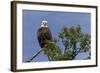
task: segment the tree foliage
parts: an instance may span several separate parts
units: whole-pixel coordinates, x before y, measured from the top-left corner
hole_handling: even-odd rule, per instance
[[[58,38],[60,39],[53,39],[52,43],[51,41],[48,41],[48,42],[42,50],[43,50],[46,55],[47,55],[49,60],[52,61],[68,60],[72,60],[75,59],[76,56],[81,52],[89,52],[90,50],[91,38],[89,34],[84,33],[81,31],[81,27],[79,25],[75,26],[77,27],[73,26],[69,28],[68,27],[64,27],[61,32],[58,33]],[[60,46],[55,44],[59,42],[62,42],[62,44],[65,48],[64,47],[64,51],[59,47]],[[89,57],[90,59],[90,56]]]

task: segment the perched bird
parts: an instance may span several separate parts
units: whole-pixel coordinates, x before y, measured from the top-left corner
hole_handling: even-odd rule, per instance
[[[38,28],[37,36],[40,47],[42,48],[46,45],[47,41],[52,41],[52,35],[50,30],[48,26],[48,22],[45,20],[43,20],[39,29]]]
[[[52,37],[51,32],[48,27],[48,24],[46,20],[43,20],[40,27],[37,32],[37,36],[39,44],[41,48],[45,48],[44,47],[47,43],[47,41],[52,41]],[[26,61],[27,62],[31,62],[38,54],[42,52],[42,49],[40,49],[37,53],[33,54],[31,58]],[[50,60],[49,56],[48,59]]]

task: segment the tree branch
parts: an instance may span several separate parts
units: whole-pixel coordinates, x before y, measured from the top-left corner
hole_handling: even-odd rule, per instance
[[[37,53],[33,54],[31,58],[26,61],[27,62],[31,62],[36,56],[42,52],[42,49],[40,49]]]
[[[81,50],[80,48],[76,48],[80,50],[76,51],[75,52],[75,53],[73,57],[74,60],[75,58]]]

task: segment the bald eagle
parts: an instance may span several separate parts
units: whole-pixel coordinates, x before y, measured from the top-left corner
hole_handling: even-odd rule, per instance
[[[48,26],[48,22],[45,20],[43,20],[39,29],[38,28],[37,36],[40,47],[42,48],[46,45],[47,41],[52,41],[52,35],[50,30]]]

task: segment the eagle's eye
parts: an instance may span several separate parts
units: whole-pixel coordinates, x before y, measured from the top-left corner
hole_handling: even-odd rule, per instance
[[[47,21],[43,20],[45,21],[42,21],[42,27],[47,27],[48,25]]]

